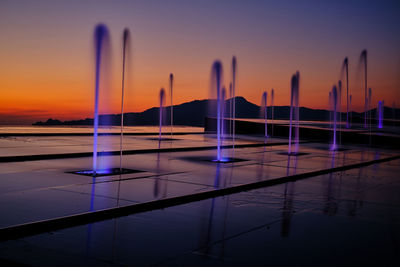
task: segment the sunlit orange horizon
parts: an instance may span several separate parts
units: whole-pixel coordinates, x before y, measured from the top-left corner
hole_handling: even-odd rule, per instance
[[[173,105],[209,98],[209,89],[211,65],[217,59],[222,61],[224,70],[224,84],[227,88],[231,80],[231,59],[234,54],[238,60],[237,96],[242,96],[252,103],[260,105],[262,92],[275,88],[275,106],[285,106],[290,104],[290,78],[296,71],[300,71],[300,106],[318,109],[328,109],[328,93],[338,81],[344,57],[349,57],[349,94],[353,95],[352,111],[362,112],[364,107],[364,74],[358,61],[362,49],[368,49],[368,87],[372,88],[372,108],[376,107],[379,100],[384,100],[386,106],[392,107],[393,103],[400,104],[400,41],[390,32],[400,20],[389,4],[376,5],[387,12],[384,18],[365,15],[351,19],[344,17],[339,23],[330,3],[318,6],[316,12],[324,14],[323,19],[316,17],[313,10],[296,3],[302,11],[289,10],[283,5],[269,2],[253,4],[239,3],[228,5],[207,3],[195,4],[166,5],[161,0],[157,6],[119,1],[112,3],[99,3],[94,10],[91,3],[73,2],[69,4],[44,1],[45,5],[38,5],[25,0],[16,4],[12,2],[0,3],[0,22],[5,26],[0,29],[0,35],[3,39],[0,45],[0,124],[28,124],[49,119],[72,120],[93,117],[94,101],[94,57],[93,32],[95,25],[101,21],[108,25],[111,35],[111,61],[106,74],[110,79],[107,88],[101,88],[101,113],[119,113],[121,102],[121,74],[122,32],[125,27],[131,28],[132,40],[125,99],[125,112],[140,112],[158,105],[158,92],[163,86],[167,92],[166,105],[170,104],[168,85],[169,74],[173,73],[175,77]],[[343,12],[350,14],[361,8],[354,4],[343,8]],[[342,108],[346,106],[346,83],[343,79]],[[287,11],[290,16],[282,17]]]

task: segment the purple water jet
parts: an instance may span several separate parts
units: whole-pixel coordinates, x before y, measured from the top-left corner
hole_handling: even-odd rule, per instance
[[[341,108],[342,102],[341,103],[342,93],[342,82],[340,79],[338,82],[338,97],[337,101],[339,117],[339,143],[341,146],[341,136],[342,116]]]
[[[211,83],[212,89],[216,94],[217,101],[216,105],[217,105],[216,113],[217,123],[217,157],[216,161],[220,163],[222,159],[221,154],[221,94],[222,72],[222,65],[220,61],[215,61],[212,67],[211,79]]]
[[[94,35],[95,47],[95,92],[94,115],[94,123],[93,146],[93,165],[92,169],[93,173],[93,176],[96,176],[97,170],[97,151],[98,135],[99,115],[99,111],[98,106],[99,102],[100,80],[100,75],[102,64],[102,57],[103,57],[109,41],[109,32],[107,28],[104,24],[100,24],[96,26]]]
[[[384,105],[382,101],[380,101],[379,100],[377,109],[378,113],[377,111],[378,117],[378,128],[381,129],[383,128],[383,109]]]
[[[337,149],[336,140],[337,116],[338,97],[338,94],[336,86],[333,86],[332,91],[332,96],[333,114],[333,141],[331,149],[333,151]]]
[[[163,120],[163,111],[165,96],[165,92],[164,88],[162,88],[160,89],[159,98],[159,141],[161,141],[162,128]]]
[[[291,83],[291,91],[290,112],[289,133],[289,137],[288,154],[291,155],[292,153],[291,149],[292,143],[292,128],[293,120],[297,121],[296,122],[295,143],[295,152],[292,154],[297,154],[298,150],[298,146],[299,122],[298,123],[299,116],[298,112],[299,112],[298,106],[299,102],[299,92],[298,94],[299,86],[299,72],[296,73],[296,74],[292,76]],[[295,106],[295,118],[294,120],[293,111],[293,106]]]
[[[350,118],[348,119],[350,119],[349,124],[349,128],[351,128],[352,122],[352,110],[351,112],[352,108],[351,106],[352,104],[352,95],[349,95],[349,111],[350,115],[349,113]]]
[[[236,97],[235,99],[236,93],[236,84],[237,66],[237,60],[235,56],[233,56],[232,61],[232,86],[233,104],[233,115],[232,130],[232,134],[233,148],[234,150],[235,140],[235,126],[236,108]]]
[[[229,127],[230,135],[232,138],[233,130],[233,119],[232,121],[233,116],[232,111],[233,113],[233,92],[232,83],[230,83],[229,88],[229,97],[230,99],[229,104],[230,108],[229,115],[230,120]]]
[[[371,116],[372,112],[371,110],[372,98],[372,90],[370,87],[368,91],[367,106],[367,112],[368,110],[367,114],[369,115],[369,127],[371,131],[371,122],[372,114]]]
[[[331,129],[333,127],[332,120],[332,112],[333,108],[332,103],[332,93],[330,90],[329,95],[328,105],[329,115],[329,121]]]
[[[364,63],[364,89],[365,93],[364,104],[364,128],[367,128],[367,106],[368,102],[367,97],[367,50],[364,49],[361,54],[360,57],[360,64]]]
[[[266,140],[268,136],[267,125],[267,93],[268,92],[264,91],[262,96],[261,107],[261,117],[263,117],[265,122],[264,121],[265,127],[265,140]]]
[[[273,136],[274,124],[273,125],[274,121],[274,90],[272,87],[271,92],[271,122],[272,120],[271,129],[271,136]]]
[[[295,104],[296,110],[296,123],[295,142],[295,153],[297,154],[299,150],[299,128],[300,130],[299,123],[300,121],[299,117],[300,113],[299,106],[299,94],[300,76],[299,71],[297,71],[296,74],[297,79],[296,88]]]
[[[172,73],[170,73],[169,79],[170,95],[170,113],[171,130],[171,138],[173,134],[173,87],[174,77]]]
[[[221,102],[220,100],[221,108],[221,147],[222,145],[225,132],[225,107],[226,91],[225,87],[222,87],[221,96]]]
[[[123,50],[122,57],[123,55],[122,62],[122,83],[121,104],[121,120],[120,149],[120,171],[122,171],[122,163],[123,143],[123,136],[124,116],[124,98],[125,78],[125,70],[126,56],[127,48],[130,36],[129,31],[128,29],[124,29],[123,36]]]
[[[342,73],[344,68],[346,75],[346,109],[346,128],[348,128],[350,127],[349,122],[349,88],[348,71],[348,59],[347,56],[344,60],[342,68]]]

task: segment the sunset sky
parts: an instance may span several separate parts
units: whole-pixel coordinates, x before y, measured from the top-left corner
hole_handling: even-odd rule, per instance
[[[174,104],[208,98],[211,66],[214,60],[221,59],[224,70],[224,83],[228,86],[231,79],[231,57],[236,54],[238,62],[238,77],[237,94],[256,104],[260,104],[262,92],[275,88],[275,105],[288,105],[290,100],[290,78],[298,69],[301,75],[300,94],[300,105],[315,108],[327,108],[328,92],[340,77],[341,66],[345,57],[349,57],[350,81],[350,91],[355,109],[361,111],[364,94],[362,82],[363,73],[359,69],[359,57],[363,48],[368,50],[368,83],[373,91],[373,106],[381,99],[391,107],[393,102],[400,104],[400,1],[350,1],[317,1],[196,0],[168,1],[98,0],[42,1],[0,0],[0,124],[26,124],[50,118],[65,120],[92,117],[94,97],[94,64],[93,31],[98,22],[106,24],[111,32],[112,64],[108,67],[111,80],[108,94],[111,105],[107,112],[119,113],[121,91],[122,32],[125,27],[130,29],[132,42],[125,110],[129,112],[141,111],[157,105],[159,88],[168,86],[168,77],[171,72],[175,75]]]

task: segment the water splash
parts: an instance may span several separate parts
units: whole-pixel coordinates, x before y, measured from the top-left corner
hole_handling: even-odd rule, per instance
[[[261,105],[261,117],[263,117],[265,121],[265,140],[266,140],[268,136],[267,123],[267,93],[268,92],[264,91],[262,96]]]
[[[383,109],[384,105],[382,101],[380,101],[379,100],[377,109],[378,113],[377,111],[378,117],[378,128],[381,129],[383,128],[383,111],[384,113]]]
[[[299,115],[299,111],[298,107],[299,101],[299,72],[298,72],[292,76],[291,83],[291,91],[290,112],[289,133],[289,137],[288,154],[291,155],[292,153],[291,149],[292,143],[292,130],[293,120],[295,120],[296,125],[295,140],[295,150],[294,155],[298,152],[299,128],[299,121],[298,123]],[[294,118],[293,114],[294,112],[295,114],[295,118]],[[293,113],[293,108],[295,110]]]
[[[346,128],[350,128],[349,119],[349,87],[348,70],[348,60],[347,56],[344,60],[342,67],[342,72],[345,71],[346,75]]]
[[[213,92],[216,93],[217,103],[216,102],[217,109],[216,107],[217,128],[217,159],[216,159],[219,163],[222,159],[221,154],[221,95],[222,73],[222,63],[219,61],[215,61],[212,66],[211,79],[211,87]]]
[[[160,89],[159,98],[159,141],[161,141],[162,128],[163,120],[163,112],[165,97],[165,92],[164,88],[162,88]]]
[[[367,107],[368,103],[367,96],[367,50],[364,49],[361,54],[360,57],[360,64],[364,64],[364,89],[365,93],[364,104],[364,128],[367,128]]]
[[[274,90],[272,87],[271,92],[271,122],[272,120],[271,129],[271,136],[273,136],[274,124]]]
[[[98,136],[99,114],[99,102],[100,80],[100,74],[102,66],[102,59],[107,48],[109,41],[109,32],[107,28],[104,24],[100,24],[96,26],[94,34],[95,50],[95,92],[94,115],[94,123],[93,146],[93,166],[92,168],[93,172],[93,176],[96,176],[97,168],[97,152]]]
[[[169,78],[170,94],[170,114],[171,130],[171,138],[173,134],[173,90],[174,76],[171,72]]]
[[[333,151],[337,149],[336,139],[337,119],[337,114],[338,98],[338,94],[336,86],[333,86],[332,91],[332,97],[333,115],[333,140],[331,148],[332,152]]]

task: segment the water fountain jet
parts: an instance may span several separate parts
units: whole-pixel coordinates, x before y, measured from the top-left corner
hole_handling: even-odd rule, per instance
[[[349,125],[349,88],[348,71],[348,60],[347,56],[344,60],[342,68],[342,72],[344,68],[345,69],[346,75],[346,107],[347,105],[346,112],[346,128],[347,128],[351,127]]]
[[[265,118],[264,119],[265,129],[265,135],[264,133],[265,140],[265,142],[268,136],[267,119],[267,93],[268,92],[264,91],[262,96],[261,107],[261,117]]]
[[[158,138],[160,142],[162,139],[161,137],[162,133],[163,115],[163,111],[165,96],[165,92],[164,88],[161,88],[159,94],[159,138]]]
[[[109,32],[107,28],[104,24],[98,24],[95,29],[95,88],[95,92],[94,115],[94,123],[93,146],[93,158],[92,173],[94,177],[96,176],[98,171],[97,166],[97,151],[98,135],[99,115],[99,111],[98,106],[99,102],[100,80],[100,75],[102,64],[102,58],[109,41]]]
[[[364,91],[365,95],[364,102],[364,128],[367,128],[367,106],[368,102],[367,97],[367,50],[364,49],[361,54],[360,57],[360,62],[361,64],[364,63]]]
[[[122,56],[123,54],[122,65],[122,83],[121,104],[121,119],[120,140],[120,172],[122,172],[122,164],[123,144],[123,136],[124,116],[124,102],[125,72],[127,46],[129,41],[130,36],[129,31],[128,29],[124,29],[123,36],[123,51]]]
[[[331,148],[332,152],[333,151],[337,150],[336,140],[337,114],[338,96],[338,94],[336,86],[333,86],[332,91],[332,97],[333,115],[333,140]]]
[[[271,122],[272,120],[271,129],[271,136],[273,136],[274,124],[274,90],[272,87],[271,92]]]
[[[171,101],[170,110],[170,114],[171,130],[171,137],[172,139],[173,131],[173,88],[174,76],[171,72],[169,78],[170,94],[170,103]]]
[[[237,60],[235,56],[233,56],[232,61],[232,86],[233,104],[233,111],[232,109],[233,114],[232,131],[232,136],[233,146],[233,150],[235,147],[235,126],[236,108],[236,84],[237,66]]]
[[[377,109],[378,113],[377,111],[378,117],[378,128],[381,129],[383,128],[383,114],[384,102],[379,100]]]
[[[298,107],[299,101],[299,92],[298,94],[299,86],[299,72],[296,72],[296,74],[292,76],[291,83],[291,91],[290,112],[289,133],[289,137],[288,154],[291,155],[297,155],[298,151],[299,131],[299,121],[298,123],[299,115],[299,111]],[[293,152],[291,151],[292,141],[292,132],[293,120],[297,121],[296,122],[295,143],[295,151]],[[292,114],[295,113],[295,116]],[[294,113],[293,109],[295,109]]]

